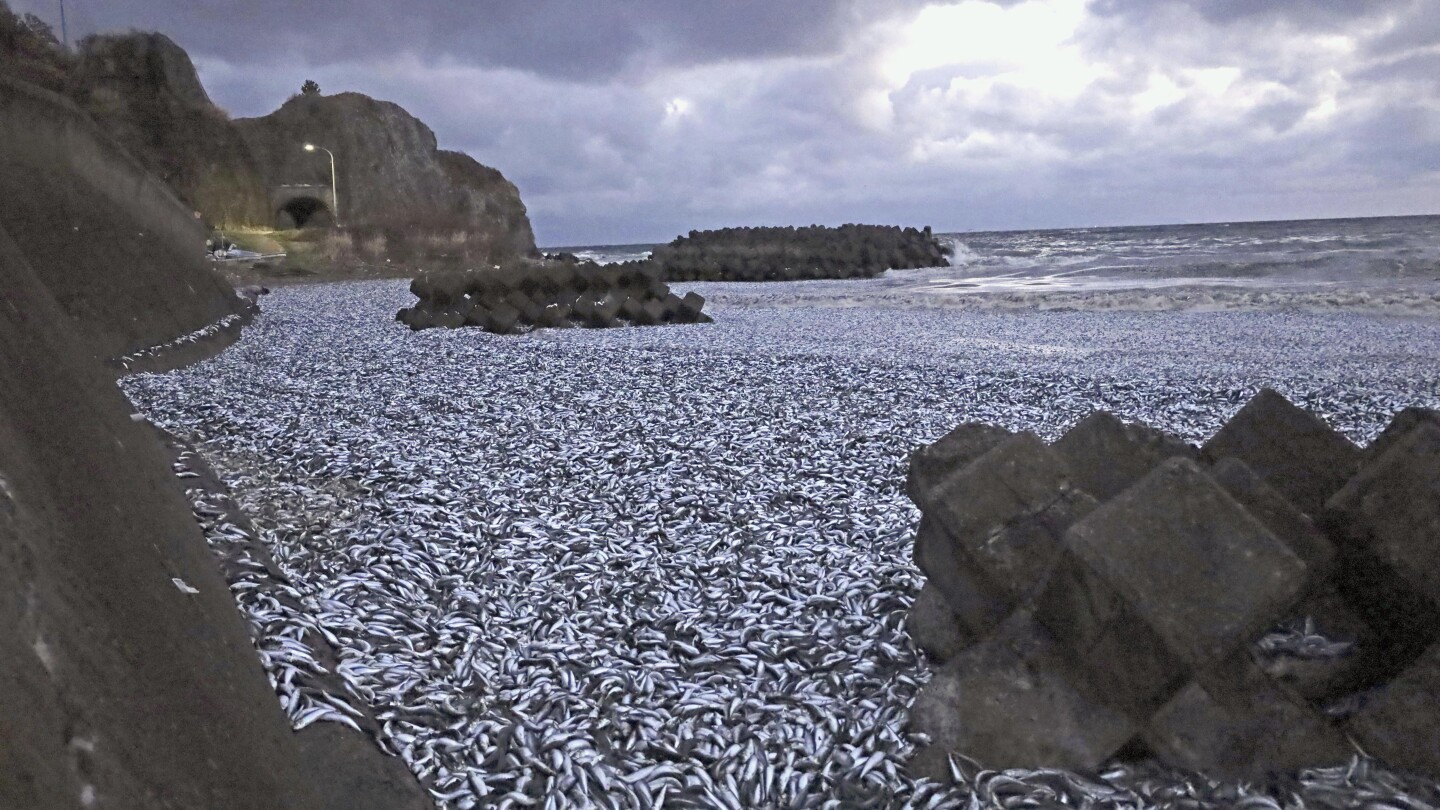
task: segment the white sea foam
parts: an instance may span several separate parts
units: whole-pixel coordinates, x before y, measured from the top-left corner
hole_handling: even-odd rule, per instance
[[[674,285],[678,293],[693,290],[715,303],[753,307],[807,307],[824,308],[879,307],[890,309],[1140,311],[1264,311],[1268,310],[1337,311],[1403,315],[1440,315],[1440,285],[1424,285],[1411,288],[1320,285],[1241,284],[1234,279],[1160,279],[1145,285],[1111,279],[1069,278],[1062,274],[1041,278],[1012,275],[965,279],[934,279],[886,284],[885,280],[785,282],[763,284],[705,283]]]

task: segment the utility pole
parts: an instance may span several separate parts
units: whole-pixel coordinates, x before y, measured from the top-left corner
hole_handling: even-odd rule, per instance
[[[68,52],[69,48],[68,43],[68,32],[65,13],[64,0],[59,0],[61,25],[62,29],[62,42],[64,49]]]

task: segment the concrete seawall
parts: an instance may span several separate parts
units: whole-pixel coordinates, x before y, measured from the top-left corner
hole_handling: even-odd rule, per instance
[[[240,310],[240,303],[203,259],[204,226],[183,203],[100,130],[83,112],[63,98],[27,84],[0,78],[0,189],[0,218],[14,243],[99,358],[106,359],[156,345],[200,329]]]
[[[302,739],[293,734],[259,663],[249,632],[170,465],[173,459],[157,432],[132,416],[105,363],[127,355],[142,357],[130,368],[159,369],[204,358],[236,339],[247,308],[202,259],[203,233],[187,209],[69,102],[40,90],[0,78],[0,808],[144,807],[149,808],[337,808],[425,806],[420,785],[395,777],[396,794],[377,793],[372,774],[393,767],[366,738],[329,729]]]

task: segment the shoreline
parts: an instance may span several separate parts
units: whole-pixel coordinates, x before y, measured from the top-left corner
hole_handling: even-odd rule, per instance
[[[938,287],[928,280],[905,277],[918,271],[891,270],[874,279],[743,282],[719,281],[682,281],[669,284],[677,295],[692,291],[704,296],[709,306],[727,306],[751,309],[880,309],[898,311],[937,311],[1011,313],[1098,312],[1169,313],[1253,312],[1367,315],[1409,318],[1440,318],[1440,285],[1404,287],[1358,286],[1336,289],[1303,289],[1303,285],[1269,286],[1224,283],[1109,286],[1086,289],[1045,289],[1040,285],[1017,289],[971,289],[963,278]],[[366,277],[236,278],[235,282],[260,283],[276,288],[395,282],[409,284],[411,274]]]

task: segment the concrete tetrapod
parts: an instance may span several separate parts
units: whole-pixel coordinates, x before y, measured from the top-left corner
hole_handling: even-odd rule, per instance
[[[1212,461],[1230,456],[1240,459],[1275,488],[1300,510],[1312,516],[1319,514],[1328,498],[1342,487],[1359,466],[1361,450],[1317,416],[1293,404],[1272,389],[1264,389],[1255,396],[1203,446],[1202,451]]]
[[[1440,579],[1440,426],[1433,411],[1407,408],[1364,453],[1316,418],[1267,390],[1254,399],[1209,443],[1203,468],[1193,447],[1107,415],[1090,415],[1049,448],[1032,435],[967,424],[913,454],[906,489],[923,511],[915,540],[915,558],[928,580],[912,608],[908,627],[916,644],[944,665],[915,702],[910,723],[931,738],[912,764],[913,775],[949,779],[946,753],[960,753],[991,767],[1095,768],[1122,749],[1149,752],[1168,764],[1236,781],[1344,761],[1352,747],[1335,724],[1348,716],[1351,738],[1393,764],[1440,776]],[[1337,466],[1352,471],[1314,519],[1291,498],[1313,499],[1334,486]],[[1309,463],[1321,466],[1321,481],[1291,482]],[[1077,731],[1071,721],[1083,714],[1092,724]],[[1122,740],[1127,722],[1139,736]],[[1053,714],[1031,722],[1041,706]]]
[[[1440,637],[1440,427],[1423,420],[1360,471],[1328,502],[1323,522],[1338,542],[1344,576],[1337,582],[1347,601],[1381,633],[1382,659],[1402,667]]]

